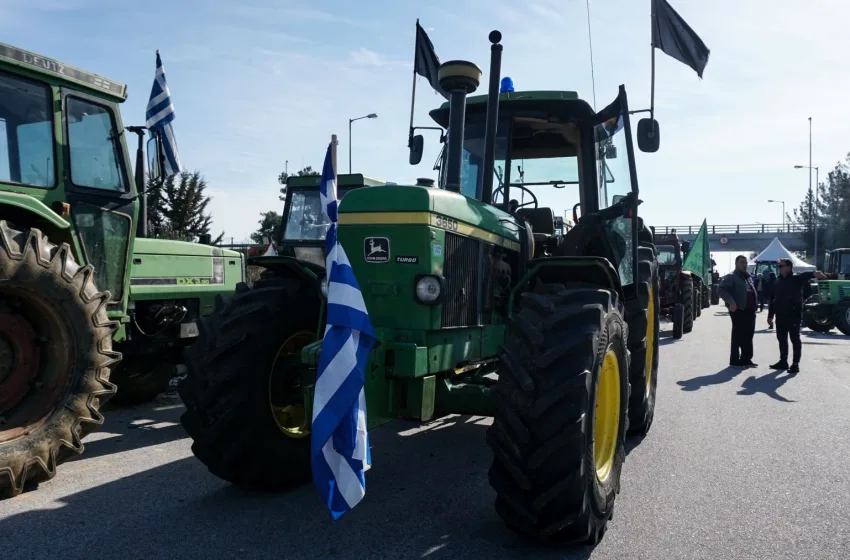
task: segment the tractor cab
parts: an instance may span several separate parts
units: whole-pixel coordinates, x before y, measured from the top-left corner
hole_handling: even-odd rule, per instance
[[[278,253],[323,268],[325,264],[325,240],[330,224],[322,207],[320,192],[320,175],[290,176],[286,182],[286,199],[277,241]],[[348,192],[363,187],[384,185],[384,182],[358,174],[340,174],[337,179],[337,197],[341,201]],[[260,264],[253,258],[251,264]]]
[[[532,91],[499,93],[493,174],[488,178],[485,163],[488,95],[471,96],[467,100],[464,130],[460,194],[490,204],[511,215],[527,230],[528,256],[532,259],[557,256],[594,255],[607,258],[619,271],[624,286],[633,283],[637,222],[633,224],[638,191],[625,90],[621,89],[613,103],[598,114],[572,91]],[[571,204],[575,226],[594,224],[593,228],[582,227],[564,228],[553,208],[561,208]],[[449,127],[450,103],[446,103],[430,113],[433,120],[444,127]],[[440,169],[440,185],[450,188],[447,184],[447,148]]]
[[[826,252],[824,272],[838,275],[838,279],[843,280],[850,279],[850,248],[840,248]]]

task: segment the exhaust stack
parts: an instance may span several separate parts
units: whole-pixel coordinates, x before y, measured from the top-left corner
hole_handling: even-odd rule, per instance
[[[463,148],[466,97],[477,89],[480,83],[482,72],[475,64],[467,61],[448,61],[440,66],[438,73],[439,84],[445,91],[450,92],[450,113],[448,133],[445,190],[461,193]]]

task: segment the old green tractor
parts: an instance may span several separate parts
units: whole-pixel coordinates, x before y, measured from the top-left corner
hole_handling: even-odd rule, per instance
[[[144,399],[167,383],[171,370],[162,373],[161,364],[181,357],[180,347],[196,339],[195,319],[212,311],[216,293],[233,291],[236,281],[245,279],[241,255],[192,243],[143,239],[145,222],[138,223],[139,208],[146,200],[138,187],[144,180],[144,128],[123,126],[117,105],[126,99],[126,86],[17,47],[0,44],[0,497],[20,494],[25,485],[53,478],[57,465],[84,450],[82,439],[103,423],[100,407],[117,393],[110,372],[120,367],[118,390],[129,402]],[[135,180],[127,146],[126,132],[138,134]],[[138,365],[148,356],[156,356],[154,367]],[[162,158],[159,147],[151,155],[155,163]]]
[[[470,62],[446,62],[439,68],[440,84],[452,94],[450,102],[431,112],[433,120],[448,131],[438,187],[427,181],[407,186],[387,184],[349,190],[340,204],[338,236],[356,275],[378,340],[367,365],[366,394],[370,428],[400,417],[424,422],[448,413],[494,416],[486,437],[494,456],[488,477],[497,494],[496,509],[509,527],[532,538],[598,542],[605,531],[619,487],[627,433],[647,433],[653,421],[658,368],[658,269],[651,233],[638,216],[638,187],[626,90],[622,85],[614,102],[597,114],[572,91],[499,92],[500,34],[493,32],[489,95],[466,98],[478,87],[482,71]],[[295,245],[293,256],[253,261],[268,266],[263,278],[251,287],[244,284],[201,324],[199,342],[187,350],[188,373],[177,389],[187,408],[181,422],[193,440],[193,452],[215,475],[243,487],[278,491],[310,480],[310,433],[314,387],[325,322],[324,256],[317,237],[308,248]],[[534,191],[569,186],[581,200],[578,223],[563,234],[556,234],[553,210],[539,205]],[[657,123],[647,118],[637,131],[643,150],[657,150]],[[411,142],[411,163],[421,160],[421,136]],[[294,223],[294,198],[285,211],[286,224]],[[510,195],[524,192],[529,202],[522,207]],[[318,202],[317,184],[302,194]],[[511,176],[519,165],[523,181]]]
[[[835,328],[845,335],[850,336],[850,248],[841,248],[826,252],[824,272],[835,278],[818,281],[815,293],[806,301],[803,325],[816,332],[828,332]]]

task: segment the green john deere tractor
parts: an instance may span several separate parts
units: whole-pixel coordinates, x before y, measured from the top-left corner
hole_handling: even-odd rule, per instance
[[[196,339],[195,319],[212,311],[216,293],[233,290],[237,281],[245,278],[241,255],[191,243],[143,239],[146,220],[138,219],[145,200],[138,187],[144,180],[143,127],[124,128],[117,105],[126,99],[126,86],[30,52],[0,43],[0,496],[17,495],[25,486],[52,478],[58,464],[83,451],[82,439],[103,423],[100,407],[117,393],[111,372],[118,368],[118,393],[130,401],[150,398],[152,391],[163,386],[162,362],[179,357],[178,348]],[[134,183],[126,138],[127,131],[139,135]],[[154,169],[162,157],[159,140],[154,136]],[[155,366],[139,366],[138,362],[157,354]]]
[[[816,292],[806,301],[803,325],[816,332],[828,332],[835,328],[845,335],[850,336],[850,248],[841,248],[826,252],[824,272],[831,275],[835,275],[835,279],[818,280]]]
[[[408,186],[386,184],[349,190],[339,206],[339,237],[356,275],[378,340],[366,368],[366,395],[370,428],[397,418],[425,421],[449,413],[495,416],[486,438],[494,456],[488,477],[497,494],[496,510],[510,528],[534,538],[597,542],[605,531],[619,487],[627,433],[647,433],[653,421],[658,367],[658,273],[652,234],[638,216],[638,187],[626,88],[599,114],[570,90],[499,93],[500,34],[493,31],[489,95],[466,98],[478,87],[482,72],[471,62],[444,62],[439,71],[441,86],[451,93],[451,100],[430,114],[449,133],[438,185],[424,181]],[[281,490],[310,480],[310,432],[314,385],[324,329],[325,292],[322,245],[312,242],[311,253],[295,244],[293,256],[255,259],[268,270],[252,288],[244,284],[201,324],[199,342],[187,350],[188,373],[177,389],[187,407],[181,421],[193,440],[193,452],[214,474],[237,485],[262,490]],[[581,218],[564,234],[556,234],[553,210],[539,205],[534,191],[570,186],[580,199]],[[658,123],[646,118],[637,128],[642,150],[657,150]],[[411,140],[411,164],[421,161],[422,137]],[[294,222],[294,198],[285,211],[286,224]],[[521,190],[530,202],[521,206],[510,195]],[[302,197],[319,199],[316,183]],[[511,177],[518,165],[523,181]]]

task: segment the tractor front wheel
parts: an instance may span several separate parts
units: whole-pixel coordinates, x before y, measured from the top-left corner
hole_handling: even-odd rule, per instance
[[[629,380],[632,388],[629,405],[629,434],[646,434],[650,429],[654,416],[659,356],[659,333],[660,285],[657,260],[653,247],[641,246],[638,250],[638,283],[636,287],[636,297],[627,299],[625,303],[628,332],[628,346],[630,353]]]
[[[509,323],[509,333],[500,353],[501,363],[498,381],[494,389],[497,409],[486,439],[495,456],[488,477],[497,494],[495,509],[507,526],[520,533],[544,541],[598,543],[606,529],[620,485],[621,468],[625,457],[625,436],[628,422],[627,409],[629,393],[627,335],[622,306],[615,292],[582,284],[551,284],[521,296],[520,307]]]
[[[680,298],[683,308],[683,333],[688,333],[692,332],[696,313],[694,307],[694,284],[693,279],[689,276],[684,276],[681,280],[682,285],[680,294]]]
[[[684,313],[684,306],[680,303],[676,303],[674,306],[672,315],[673,331],[673,339],[681,339],[683,335]]]
[[[850,336],[850,298],[845,298],[836,305],[833,311],[833,321],[835,325],[841,333],[847,336]]]
[[[109,321],[106,312],[110,292],[99,292],[94,283],[94,268],[77,264],[67,243],[57,247],[38,229],[17,229],[0,219],[0,497],[14,496],[22,492],[27,483],[38,483],[53,478],[57,465],[84,451],[82,439],[104,423],[99,409],[116,391],[109,381],[110,368],[120,361],[121,355],[112,351],[112,337],[119,324]]]
[[[178,385],[178,393],[187,408],[180,421],[193,440],[192,452],[215,475],[236,485],[255,490],[278,491],[309,481],[311,474],[309,417],[306,412],[300,365],[300,349],[316,340],[320,308],[319,292],[296,279],[264,276],[251,287],[241,282],[232,298],[218,300],[217,311],[199,322],[199,339],[184,352],[187,375]]]
[[[712,306],[719,305],[719,301],[720,301],[718,289],[719,289],[719,284],[712,284],[711,289],[710,298],[710,302]]]
[[[831,317],[825,317],[812,315],[812,314],[804,311],[803,318],[803,326],[815,332],[824,333],[829,332],[836,326]]]
[[[168,390],[171,380],[175,376],[176,368],[166,357],[157,355],[151,356],[125,357],[120,365],[113,370],[110,380],[116,385],[117,391],[111,401],[113,405],[126,406],[141,404],[153,400],[156,396]]]

